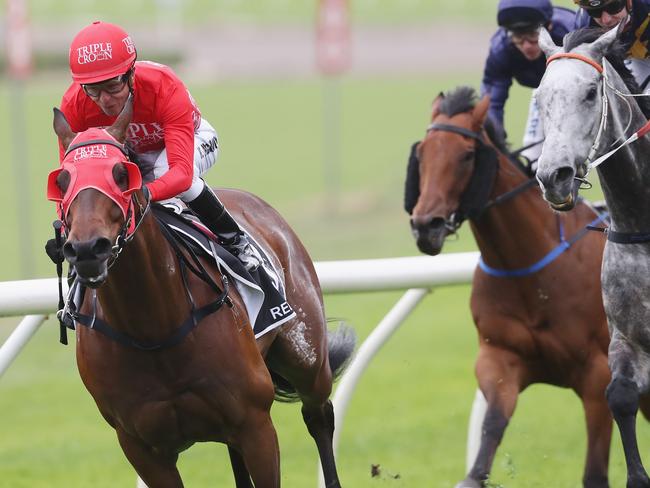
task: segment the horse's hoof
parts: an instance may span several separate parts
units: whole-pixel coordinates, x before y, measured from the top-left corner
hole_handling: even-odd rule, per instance
[[[636,476],[632,476],[628,475],[628,479],[627,481],[626,488],[650,488],[650,479],[644,472],[640,475]]]
[[[483,485],[478,481],[474,479],[470,478],[466,478],[466,479],[456,484],[454,488],[482,488]]]

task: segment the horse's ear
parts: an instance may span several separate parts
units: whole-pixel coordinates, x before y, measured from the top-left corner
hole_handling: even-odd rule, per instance
[[[432,104],[432,110],[431,121],[433,121],[437,116],[440,112],[440,106],[444,98],[444,95],[441,91],[439,94],[434,100]]]
[[[490,101],[490,97],[486,93],[481,99],[475,106],[472,113],[473,123],[473,129],[478,132],[483,125],[485,121],[489,109]]]
[[[64,150],[66,150],[76,135],[72,130],[65,116],[62,111],[55,107],[53,109],[54,116],[53,117],[53,126],[54,130],[61,142]]]
[[[121,143],[124,143],[126,139],[126,132],[133,115],[133,97],[131,93],[126,101],[124,106],[121,112],[115,121],[110,127],[106,129],[108,133]]]
[[[610,47],[616,39],[618,34],[618,28],[612,28],[601,36],[594,42],[593,42],[589,48],[590,51],[594,57],[602,56]]]
[[[555,44],[548,31],[543,27],[540,30],[538,43],[540,47],[546,56],[547,59],[553,55],[561,51],[561,49]]]

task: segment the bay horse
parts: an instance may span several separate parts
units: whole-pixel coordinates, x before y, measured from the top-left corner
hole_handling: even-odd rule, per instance
[[[608,403],[620,432],[626,461],[628,487],[650,487],[650,481],[639,454],[636,431],[636,416],[640,408],[646,419],[650,419],[650,303],[648,296],[650,273],[650,175],[649,169],[650,139],[643,136],[650,113],[650,101],[644,96],[624,64],[625,50],[616,39],[617,30],[613,29],[605,34],[600,31],[577,31],[565,37],[563,49],[554,45],[544,30],[540,37],[540,45],[547,55],[548,63],[546,72],[538,89],[537,95],[546,135],[537,175],[546,199],[555,210],[564,211],[573,210],[580,186],[591,169],[596,168],[611,218],[602,266],[602,291],[610,331],[609,362],[612,378],[607,388]]]
[[[582,401],[587,427],[587,449],[583,480],[584,487],[602,488],[608,486],[608,465],[612,421],[604,396],[609,377],[607,362],[608,333],[600,293],[599,273],[603,244],[599,236],[586,233],[585,226],[601,218],[587,204],[579,203],[574,214],[557,216],[546,205],[535,182],[520,163],[507,154],[507,147],[486,117],[490,99],[486,95],[478,102],[476,92],[471,87],[460,87],[435,98],[430,124],[424,138],[414,148],[410,164],[410,177],[419,176],[419,184],[413,189],[413,180],[407,180],[406,208],[411,214],[411,227],[421,252],[435,256],[441,251],[445,237],[456,232],[464,220],[468,219],[482,257],[473,277],[470,307],[478,334],[479,348],[475,371],[479,386],[488,403],[478,455],[465,479],[457,484],[457,488],[473,488],[486,486],[497,449],[515,409],[518,395],[532,383],[544,383],[572,389]]]
[[[194,266],[204,268],[203,275],[186,271],[193,265],[187,251],[171,245],[153,214],[137,167],[123,157],[105,159],[94,170],[84,161],[66,163],[50,175],[49,194],[59,204],[68,236],[62,253],[87,288],[80,313],[93,316],[113,330],[105,335],[94,322],[87,327],[76,324],[76,352],[79,374],[105,420],[115,429],[122,451],[149,488],[178,488],[184,486],[176,465],[179,453],[196,442],[211,441],[227,443],[237,488],[276,488],[280,486],[279,445],[269,412],[276,391],[301,399],[303,420],[316,443],[327,487],[340,487],[332,447],[334,415],[329,397],[333,381],[351,355],[355,341],[354,332],[347,326],[328,333],[320,286],[310,256],[285,220],[270,206],[252,194],[236,190],[219,190],[219,196],[259,243],[263,245],[282,274],[288,301],[297,313],[296,317],[256,340],[240,295],[211,261],[199,257]],[[133,111],[130,99],[113,125],[106,129],[90,129],[76,136],[61,112],[55,109],[54,128],[64,148],[74,149],[90,130],[104,137],[84,142],[87,154],[122,146]]]

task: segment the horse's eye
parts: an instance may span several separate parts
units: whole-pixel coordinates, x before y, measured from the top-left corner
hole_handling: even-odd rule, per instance
[[[595,99],[597,95],[597,88],[594,86],[589,89],[586,95],[585,99],[590,102],[595,100]]]
[[[465,152],[465,153],[462,157],[462,161],[465,163],[470,163],[474,161],[475,157],[475,150],[472,149]]]

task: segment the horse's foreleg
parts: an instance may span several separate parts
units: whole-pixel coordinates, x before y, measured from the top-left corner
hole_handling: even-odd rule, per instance
[[[118,428],[116,429],[119,442],[122,449],[125,455],[140,477],[146,484],[150,488],[183,488],[183,483],[176,466],[178,455],[174,454],[163,455],[155,452],[139,440]]]
[[[624,377],[615,375],[607,388],[607,401],[618,427],[623,445],[627,468],[627,488],[635,488],[650,487],[650,481],[641,460],[638,448],[636,432],[636,419],[639,403],[639,395],[637,385],[632,381]]]
[[[497,449],[503,437],[505,430],[514,411],[520,389],[519,380],[519,368],[517,360],[509,361],[515,357],[504,351],[491,348],[487,352],[484,350],[480,352],[476,365],[476,372],[480,387],[487,401],[487,410],[483,425],[479,451],[472,467],[464,480],[457,484],[455,488],[479,488],[488,479]]]
[[[255,488],[280,488],[280,468],[279,447],[276,432],[268,411],[262,411],[252,419],[246,422],[244,430],[239,432],[236,439],[238,450],[253,483]],[[237,488],[241,487],[238,480]],[[243,484],[242,487],[251,486]],[[233,457],[231,452],[231,463]]]
[[[583,487],[588,488],[608,488],[608,466],[612,428],[612,418],[604,394],[605,388],[609,379],[609,370],[604,355],[583,377],[582,385],[575,389],[582,401],[586,419],[588,439],[585,468],[583,476]]]
[[[636,417],[639,407],[639,391],[638,386],[633,380],[635,373],[635,365],[641,364],[634,347],[630,346],[618,331],[616,327],[612,325],[613,329],[609,350],[609,363],[612,376],[612,380],[605,391],[609,407],[618,426],[623,445],[627,468],[627,488],[645,488],[650,487],[650,481],[640,458],[637,441],[636,430]]]
[[[254,488],[244,461],[240,453],[229,445],[228,450],[231,462],[231,464],[235,480],[236,488]]]

